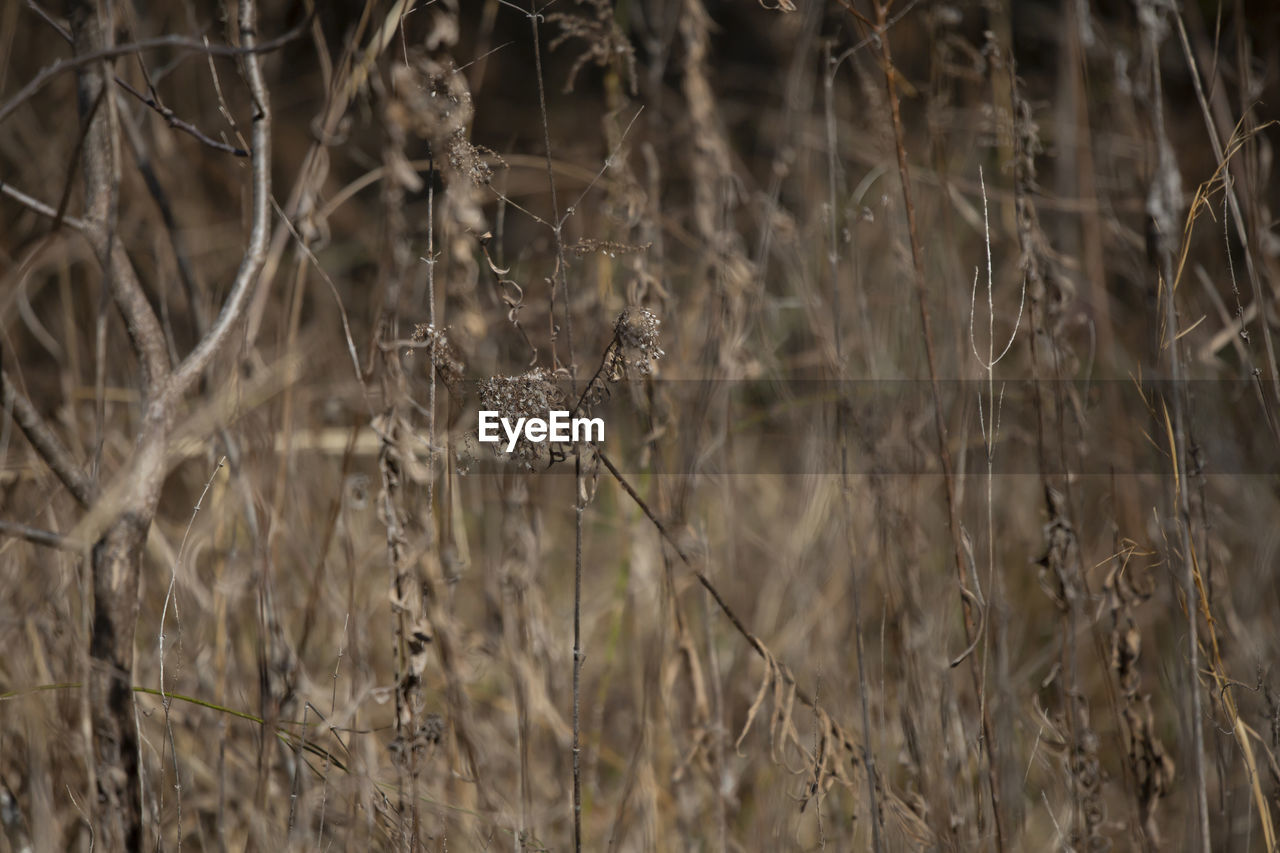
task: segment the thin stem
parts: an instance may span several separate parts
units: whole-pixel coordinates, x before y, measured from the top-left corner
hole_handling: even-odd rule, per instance
[[[238,47],[223,45],[210,45],[201,40],[179,35],[171,35],[139,40],[128,44],[111,45],[79,54],[73,57],[59,61],[37,73],[32,79],[0,107],[0,123],[60,74],[97,62],[143,51],[164,48],[192,51],[212,56],[253,56],[274,51],[301,35],[312,22],[309,14],[299,25],[281,36],[263,43]]]
[[[569,370],[573,395],[577,394],[577,375],[563,238],[563,221],[560,214],[555,180],[538,25],[540,16],[535,7],[535,0],[530,0],[529,18],[531,29],[548,182],[552,207],[551,225],[556,249],[556,265],[549,312],[553,368],[557,366],[555,314],[555,292],[557,282],[563,302],[564,324],[569,354]],[[575,547],[573,620],[574,624],[572,690],[572,728],[574,851],[578,853],[582,850],[580,753],[581,749],[580,676],[583,653],[581,642],[581,591],[584,490],[580,455],[576,455],[575,463]]]
[[[727,603],[719,591],[703,571],[695,566],[691,559],[670,533],[665,525],[621,473],[604,452],[596,447],[597,456],[617,482],[655,527],[661,536],[714,600],[721,611],[739,633],[763,660],[770,661],[771,657],[764,645],[746,626],[739,616]],[[795,698],[809,708],[817,710],[816,701],[802,688],[795,681],[789,670],[784,667],[781,672],[788,686],[794,689]],[[854,746],[846,740],[841,744],[846,750],[854,751]]]
[[[178,118],[173,110],[158,101],[148,75],[148,84],[153,96],[146,95],[117,75],[114,79],[117,86],[160,115],[170,127],[189,134],[203,144],[216,150],[225,152],[237,157],[249,157],[247,150],[212,139],[190,123]],[[27,0],[26,6],[34,12],[60,36],[69,43],[72,41],[71,34],[42,7],[33,0]]]
[[[1191,772],[1197,833],[1195,840],[1198,849],[1206,852],[1212,849],[1204,756],[1204,740],[1201,705],[1198,624],[1199,605],[1190,529],[1192,519],[1189,505],[1187,435],[1182,366],[1178,346],[1178,322],[1174,288],[1174,264],[1173,255],[1176,221],[1175,211],[1180,210],[1180,175],[1165,126],[1161,75],[1157,58],[1162,36],[1153,10],[1144,27],[1146,59],[1150,66],[1152,115],[1151,121],[1156,147],[1157,164],[1148,201],[1148,213],[1155,225],[1158,254],[1156,258],[1164,316],[1161,349],[1168,353],[1172,386],[1172,440],[1175,508],[1183,569],[1182,582],[1186,599],[1187,631],[1186,645],[1187,661],[1187,721],[1191,731]]]
[[[95,489],[91,480],[81,469],[69,452],[28,400],[17,391],[7,372],[0,370],[0,390],[2,394],[4,410],[10,412],[31,445],[72,495],[82,506],[88,507],[95,499]]]
[[[16,537],[41,546],[75,552],[84,550],[83,544],[54,532],[28,526],[20,523],[7,521],[0,519],[0,535]]]
[[[554,173],[547,106],[538,27],[540,15],[534,8],[534,0],[530,0],[530,11],[528,15],[531,25],[541,122],[543,132],[547,174],[552,206],[551,228],[553,232],[556,250],[556,266],[550,314],[553,363],[556,358],[555,342],[558,337],[554,319],[555,283],[559,284],[560,293],[564,303],[563,312],[566,336],[569,352],[569,367],[573,391],[576,395],[576,370],[567,278],[567,267],[564,254],[563,235],[563,225],[560,215]]]
[[[887,32],[889,7],[881,0],[875,0],[876,21],[883,71],[885,77],[900,180],[908,228],[915,281],[916,298],[929,373],[939,457],[943,473],[948,521],[952,540],[955,570],[961,591],[961,603],[967,641],[972,645],[977,635],[977,627],[974,623],[974,605],[964,593],[964,563],[948,431],[942,408],[942,402],[929,307],[922,245],[920,241],[910,187],[910,173],[905,146],[905,136],[896,84],[897,73],[894,67]],[[984,705],[981,717],[982,741],[987,761],[987,778],[995,822],[997,851],[1005,849],[999,809],[999,787],[995,778],[996,771],[992,755],[992,731]],[[981,693],[980,681],[976,662],[971,659],[971,673],[975,690]]]
[[[843,521],[850,558],[851,605],[854,619],[855,649],[863,733],[861,748],[864,766],[867,776],[867,795],[871,818],[873,851],[882,851],[880,816],[877,800],[875,758],[871,745],[871,734],[861,615],[861,586],[854,554],[855,540],[852,534],[851,488],[848,470],[847,409],[841,399],[836,405],[836,429],[839,444]],[[844,359],[839,278],[839,245],[837,237],[836,157],[837,135],[834,102],[834,81],[838,66],[831,55],[831,45],[825,45],[824,104],[827,150],[828,209],[828,260],[831,284],[836,370],[841,379],[846,375]]]
[[[435,172],[434,152],[432,152],[427,186],[428,190],[427,205],[427,256],[428,322],[433,329],[437,328],[435,289],[434,210],[434,194]],[[429,370],[428,406],[428,444],[433,454],[431,472],[427,479],[426,494],[427,517],[434,517],[434,449],[436,445],[436,421],[437,379],[435,370]]]
[[[271,147],[272,113],[256,47],[257,13],[253,0],[240,0],[240,36],[242,44],[243,76],[249,88],[254,110],[251,137],[252,222],[249,243],[221,313],[211,329],[174,372],[166,394],[171,404],[190,387],[229,338],[248,305],[266,258],[271,218]]]
[[[1280,403],[1280,368],[1271,332],[1270,323],[1266,321],[1264,308],[1266,302],[1250,244],[1248,227],[1241,208],[1235,182],[1224,175],[1224,187],[1226,202],[1230,208],[1242,250],[1254,300],[1263,318],[1260,324],[1271,378],[1272,389],[1277,403]],[[1227,160],[1218,132],[1213,123],[1209,107],[1182,17],[1175,7],[1173,17],[1177,27],[1180,45],[1189,68],[1195,93],[1203,116],[1207,131],[1217,162],[1224,164]]]
[[[55,220],[55,226],[60,223],[68,224],[77,231],[82,232],[86,229],[85,223],[79,219],[64,214],[60,215],[58,210],[33,197],[26,194],[7,183],[0,181],[0,192],[12,198],[34,212]]]
[[[582,813],[580,760],[581,752],[580,707],[580,680],[583,655],[581,643],[581,597],[583,518],[584,507],[580,495],[575,507],[575,554],[573,628],[573,665],[572,678],[573,700],[573,741],[572,745],[574,844],[575,851],[581,851],[582,843],[581,817]],[[581,484],[580,457],[575,460],[576,481]]]

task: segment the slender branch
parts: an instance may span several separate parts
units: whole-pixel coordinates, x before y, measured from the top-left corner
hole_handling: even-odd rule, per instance
[[[1154,5],[1143,18],[1144,58],[1150,67],[1151,132],[1154,139],[1156,162],[1147,204],[1155,235],[1153,259],[1157,276],[1163,316],[1160,349],[1168,352],[1172,392],[1172,424],[1168,408],[1163,412],[1170,435],[1174,481],[1174,507],[1183,572],[1182,581],[1186,598],[1186,719],[1191,731],[1191,795],[1197,828],[1191,848],[1207,853],[1212,849],[1204,751],[1205,747],[1201,704],[1198,623],[1199,601],[1190,529],[1192,522],[1189,497],[1188,428],[1175,292],[1174,257],[1177,213],[1181,208],[1181,177],[1166,128],[1161,75],[1158,58],[1164,35],[1163,13]],[[1209,130],[1220,163],[1224,160],[1211,124]],[[1231,181],[1225,178],[1229,193]],[[1198,73],[1193,72],[1198,87]]]
[[[89,240],[96,250],[103,239],[109,244],[109,259],[104,267],[112,296],[125,321],[126,330],[144,366],[144,389],[159,388],[168,378],[171,368],[162,328],[125,249],[114,235],[94,235],[89,231]]]
[[[582,846],[581,739],[580,708],[581,686],[581,666],[584,656],[581,644],[581,594],[582,572],[583,522],[584,507],[582,500],[580,456],[575,458],[575,478],[577,497],[575,504],[575,553],[573,626],[572,695],[573,738],[572,751],[574,849],[580,853]]]
[[[872,848],[875,853],[882,851],[881,824],[876,787],[875,755],[871,747],[871,732],[861,612],[861,580],[858,576],[858,566],[854,558],[856,541],[852,531],[852,490],[848,469],[848,409],[842,400],[836,406],[836,429],[840,455],[840,475],[843,517],[842,521],[850,558],[851,607],[854,619],[855,651],[863,731],[861,751],[867,778],[867,794],[872,830]],[[839,270],[839,243],[837,235],[836,150],[838,143],[834,102],[834,85],[839,63],[831,56],[831,46],[828,42],[824,49],[824,110],[827,152],[828,214],[828,260],[831,283],[835,370],[841,380],[846,377],[841,310]]]
[[[563,236],[563,227],[569,213],[562,219],[559,208],[554,172],[539,34],[540,13],[535,7],[535,0],[530,0],[530,9],[527,15],[530,22],[548,181],[552,208],[551,225],[556,253],[555,275],[552,282],[549,316],[553,368],[557,366],[556,343],[558,332],[555,322],[555,292],[558,284],[563,303],[562,307],[568,352],[568,365],[572,392],[577,395],[577,372]],[[575,538],[572,681],[572,767],[573,839],[574,851],[582,851],[582,794],[580,761],[581,747],[580,690],[581,666],[584,656],[581,641],[581,595],[584,489],[580,454],[575,456]]]
[[[110,294],[122,316],[131,342],[141,361],[144,393],[148,396],[161,387],[168,377],[170,366],[163,333],[155,313],[116,232],[120,168],[117,111],[111,92],[113,78],[106,57],[111,54],[110,23],[95,21],[96,11],[82,3],[72,11],[72,28],[76,58],[78,95],[85,125],[82,132],[80,157],[84,179],[84,234],[95,254],[104,276],[104,287]]]
[[[115,76],[115,84],[162,117],[170,127],[186,133],[208,147],[231,154],[237,157],[249,157],[249,151],[214,139],[205,134],[192,124],[177,117],[173,110],[159,102],[157,98],[143,93],[119,76]],[[72,42],[71,34],[42,7],[33,0],[27,0],[26,6],[34,12],[68,43]],[[155,91],[151,85],[153,96]]]
[[[121,124],[134,156],[134,162],[160,215],[191,312],[198,335],[202,336],[207,332],[208,320],[197,284],[190,253],[178,224],[169,195],[152,164],[150,152],[137,121],[126,110],[120,110]]]
[[[58,210],[31,196],[27,195],[10,184],[0,181],[0,192],[10,197],[30,210],[53,220],[69,225],[75,230],[83,233],[86,229],[86,225],[81,219],[63,214],[60,218]]]
[[[552,206],[552,227],[556,250],[556,278],[559,282],[553,281],[550,317],[553,358],[555,362],[555,341],[557,337],[554,316],[555,291],[557,282],[564,303],[563,310],[566,335],[569,354],[569,366],[572,388],[576,394],[576,368],[567,279],[567,267],[564,254],[563,235],[563,223],[560,216],[554,173],[544,81],[540,48],[538,24],[540,13],[534,9],[534,0],[530,0],[530,10],[527,14],[531,25],[535,64],[535,74],[537,81],[548,180]]]
[[[722,612],[738,632],[761,658],[768,661],[771,657],[764,645],[747,627],[703,571],[693,564],[692,560],[671,534],[663,523],[607,456],[599,447],[595,447],[597,456],[617,482],[636,504],[680,559],[714,600]],[[789,685],[794,688],[796,699],[809,708],[817,710],[816,702],[794,679],[784,667],[782,672]],[[855,751],[855,746],[846,740],[841,746],[850,751]]]
[[[63,536],[60,534],[10,521],[0,520],[0,535],[4,535],[24,539],[34,544],[57,549],[71,551],[82,551],[85,546],[81,543]]]
[[[943,475],[949,531],[952,538],[954,565],[961,594],[961,607],[967,641],[971,644],[979,634],[974,618],[974,603],[965,594],[964,568],[953,466],[947,424],[944,415],[929,307],[924,259],[911,192],[910,171],[905,146],[905,135],[897,89],[897,76],[887,35],[889,6],[882,0],[875,0],[876,28],[879,33],[880,54],[885,78],[905,213],[907,221],[915,284],[915,292],[930,381],[938,453]],[[983,701],[980,716],[983,749],[987,760],[987,778],[995,827],[996,850],[1004,851],[1004,837],[989,715]],[[983,693],[975,661],[970,663],[975,692],[981,700]]]
[[[950,451],[948,430],[941,403],[941,395],[928,297],[922,244],[919,237],[910,187],[910,170],[904,143],[905,137],[896,85],[897,76],[887,38],[881,37],[879,41],[887,90],[909,238],[915,282],[915,292],[925,350],[934,407],[934,418],[939,457],[943,471],[949,526],[951,530],[956,568],[962,574],[963,563],[958,535],[959,526],[955,504],[953,465]],[[887,12],[887,8],[877,2],[877,11],[882,19]],[[880,28],[884,27],[885,21],[880,19]]]
[[[87,507],[94,501],[95,489],[89,477],[81,471],[75,460],[28,400],[18,392],[7,372],[0,370],[0,383],[3,395],[3,408],[10,412],[28,440],[48,466],[82,506]]]
[[[86,52],[73,57],[59,61],[37,73],[28,83],[0,107],[0,122],[4,121],[15,110],[47,85],[60,74],[86,66],[94,62],[148,50],[167,48],[192,51],[215,56],[253,56],[274,51],[303,34],[312,21],[310,14],[296,26],[285,34],[260,44],[239,47],[224,45],[209,45],[198,39],[177,35],[170,35],[151,38],[120,45],[113,45]]]
[[[1227,159],[1218,131],[1214,124],[1195,59],[1181,14],[1175,5],[1171,16],[1176,24],[1180,45],[1189,69],[1196,95],[1217,163],[1226,163]],[[1255,305],[1262,309],[1266,303],[1250,243],[1249,232],[1241,207],[1235,182],[1225,173],[1223,183],[1226,201],[1230,209],[1240,243]],[[1280,367],[1269,323],[1263,310],[1261,328],[1274,397],[1280,404]]]
[[[188,389],[228,339],[233,328],[243,316],[266,258],[270,221],[271,177],[271,110],[258,56],[262,51],[256,47],[256,7],[252,0],[240,0],[240,36],[243,47],[242,54],[243,75],[251,94],[256,112],[252,123],[251,162],[252,184],[252,223],[249,244],[239,266],[231,291],[215,324],[195,348],[176,369],[167,392],[169,400],[174,400]]]

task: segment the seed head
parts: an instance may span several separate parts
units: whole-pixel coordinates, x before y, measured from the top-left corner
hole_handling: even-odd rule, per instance
[[[426,349],[432,364],[447,387],[453,390],[464,377],[464,366],[455,349],[444,331],[430,324],[421,323],[416,325],[410,340],[416,343],[426,343]]]
[[[665,354],[659,346],[660,321],[655,314],[646,308],[634,306],[626,309],[619,316],[615,324],[615,337],[621,349],[621,355],[619,367],[624,372],[634,368],[641,376],[650,375],[653,371],[654,363]]]
[[[555,384],[551,373],[544,368],[536,368],[517,376],[497,376],[478,382],[478,396],[481,410],[496,411],[500,418],[507,418],[513,423],[522,418],[537,418],[548,419],[553,409],[560,410],[567,408],[563,391]],[[516,444],[510,455],[530,469],[546,449],[544,445],[527,441],[522,437]]]

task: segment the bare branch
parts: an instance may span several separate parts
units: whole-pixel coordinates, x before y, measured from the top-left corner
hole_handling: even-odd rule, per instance
[[[80,62],[77,83],[82,112],[102,99],[100,106],[92,108],[83,136],[82,162],[85,185],[84,233],[95,253],[106,279],[105,284],[122,315],[132,344],[142,363],[144,388],[148,394],[164,382],[169,372],[169,363],[161,327],[130,262],[115,233],[119,173],[118,117],[115,100],[108,96],[112,78],[106,62],[99,58],[97,64]],[[99,21],[95,12],[82,3],[72,11],[72,28],[76,51],[81,58],[110,51],[110,47],[101,47],[110,25]]]
[[[256,111],[252,123],[251,161],[252,183],[252,223],[249,244],[238,269],[234,283],[220,315],[209,332],[178,367],[167,391],[167,399],[172,402],[185,391],[205,369],[213,357],[228,339],[232,329],[242,317],[266,258],[270,221],[271,110],[255,44],[256,40],[256,7],[253,0],[239,0],[239,32],[244,49],[242,53],[243,75],[251,93]]]
[[[149,96],[141,92],[119,76],[115,76],[115,83],[139,101],[160,115],[170,127],[187,133],[206,146],[240,157],[247,157],[249,152],[241,148],[213,139],[205,134],[191,123],[177,117],[174,111],[159,101],[147,75],[149,87],[154,95]],[[73,42],[70,33],[45,10],[33,0],[27,0],[26,5],[47,23],[56,32],[69,43]],[[142,69],[146,76],[146,68]]]
[[[0,535],[9,536],[24,539],[34,544],[57,549],[72,551],[79,551],[84,549],[82,544],[54,532],[32,527],[18,523],[0,520]]]
[[[10,412],[28,440],[48,466],[80,504],[86,507],[92,503],[95,490],[89,477],[83,473],[73,457],[28,400],[17,390],[7,372],[0,370],[0,389],[3,395],[3,408]]]
[[[113,58],[133,53],[167,47],[218,56],[232,56],[255,55],[274,51],[303,34],[312,22],[309,15],[295,27],[283,35],[258,45],[237,47],[225,45],[209,45],[200,40],[185,36],[171,35],[139,40],[128,44],[108,46],[59,61],[37,73],[26,85],[0,107],[0,122],[4,121],[15,110],[32,97],[60,74],[83,67],[96,61]]]
[[[0,181],[0,192],[8,196],[34,212],[58,221],[58,210],[33,197],[26,194],[9,184]],[[63,215],[60,221],[69,225],[77,231],[83,232],[86,227],[83,221],[74,217]]]
[[[109,268],[105,268],[109,281],[112,296],[123,316],[130,339],[143,364],[144,370],[144,388],[149,395],[151,388],[159,388],[170,374],[170,364],[162,329],[125,250],[112,235],[101,235],[109,244],[110,251]],[[89,238],[96,251],[98,247],[93,236]]]

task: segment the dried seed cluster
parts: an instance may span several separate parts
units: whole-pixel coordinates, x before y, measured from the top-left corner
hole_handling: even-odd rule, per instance
[[[464,377],[464,366],[455,349],[444,331],[428,323],[421,323],[416,325],[410,340],[415,343],[425,343],[428,356],[441,379],[450,390],[455,389]]]
[[[408,64],[397,64],[392,71],[395,99],[391,106],[391,117],[399,124],[431,142],[438,149],[445,149],[447,140],[460,132],[465,132],[474,117],[474,105],[464,76],[457,73],[451,62],[441,62],[414,52]]]
[[[613,380],[619,379],[618,370],[627,371],[634,369],[641,376],[651,375],[656,361],[665,354],[659,346],[660,321],[655,314],[646,308],[634,306],[624,310],[615,323],[615,337],[620,347],[620,357],[615,367]]]
[[[451,167],[459,173],[465,176],[476,186],[488,185],[493,178],[494,169],[487,160],[493,160],[502,167],[506,166],[505,161],[491,149],[473,144],[467,139],[465,131],[459,129],[449,140],[446,146]]]
[[[651,247],[653,243],[632,244],[609,240],[599,240],[591,238],[583,238],[572,244],[565,246],[566,250],[572,253],[576,258],[582,258],[592,254],[605,254],[611,258],[645,251]]]
[[[514,421],[520,418],[549,418],[550,411],[567,409],[565,394],[555,383],[551,372],[541,368],[536,368],[517,376],[498,376],[479,381],[478,394],[481,410],[498,412],[499,416]],[[546,445],[530,442],[522,438],[517,443],[510,456],[531,469],[534,462],[545,456],[547,449]]]
[[[474,117],[474,104],[464,76],[449,62],[442,62],[414,52],[409,62],[396,65],[392,72],[394,96],[388,106],[388,118],[398,127],[430,142],[433,150],[443,154],[454,173],[464,177],[476,186],[488,185],[493,176],[494,168],[491,162],[505,167],[505,162],[492,150],[469,141],[469,129]]]

